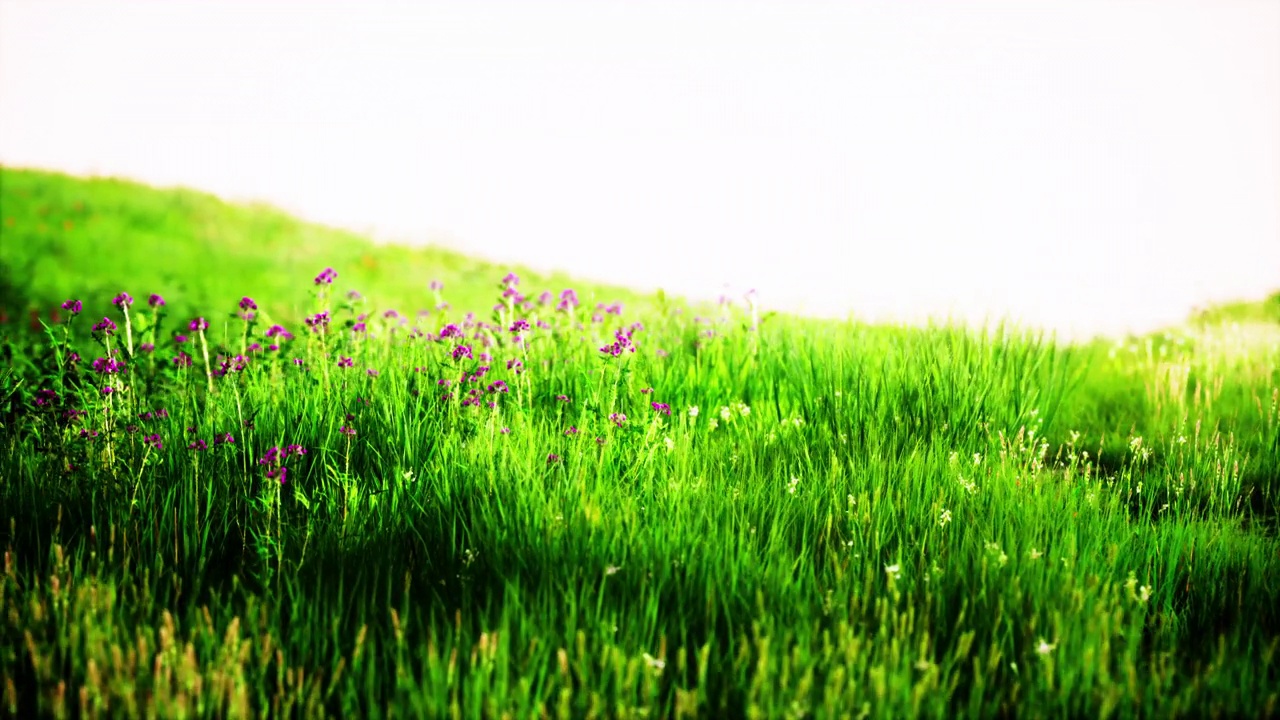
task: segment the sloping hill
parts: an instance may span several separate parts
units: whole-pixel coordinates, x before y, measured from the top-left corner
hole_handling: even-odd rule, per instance
[[[341,286],[362,291],[378,310],[394,308],[405,314],[436,306],[437,300],[430,287],[433,280],[444,283],[443,298],[455,307],[479,310],[494,304],[496,280],[510,270],[522,275],[528,288],[574,288],[588,308],[599,302],[637,302],[641,296],[624,289],[574,281],[563,275],[544,276],[520,267],[497,266],[440,248],[411,249],[377,244],[355,233],[305,222],[269,206],[230,203],[208,194],[185,189],[159,189],[121,179],[76,177],[44,171],[0,167],[0,312],[14,321],[35,308],[44,318],[65,299],[76,298],[103,304],[123,290],[142,300],[156,292],[169,300],[168,312],[179,319],[224,307],[230,315],[243,295],[252,295],[270,318],[296,322],[308,312],[313,286],[300,280],[331,266],[342,274]]]

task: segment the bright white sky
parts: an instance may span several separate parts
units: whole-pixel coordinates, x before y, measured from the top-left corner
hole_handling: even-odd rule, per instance
[[[1179,320],[1198,302],[1261,296],[1280,287],[1280,2],[1036,2],[622,2],[538,3],[68,2],[0,0],[0,162],[198,187],[235,199],[262,199],[309,218],[407,242],[438,242],[492,258],[706,298],[757,287],[764,304],[815,312],[909,319],[948,311],[968,318],[995,312],[1072,333],[1142,329]]]

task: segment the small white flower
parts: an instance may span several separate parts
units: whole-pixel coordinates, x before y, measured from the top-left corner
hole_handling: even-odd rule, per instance
[[[1033,548],[1028,552],[1029,556],[1031,560],[1036,560],[1043,556],[1042,552],[1035,548]]]
[[[608,565],[605,570],[607,576],[611,576],[617,573],[621,568],[620,566]]]
[[[741,415],[745,417],[749,415],[751,411],[750,407],[748,405],[741,403],[738,404],[738,409]]]
[[[788,493],[794,495],[796,492],[800,483],[799,478],[795,477],[791,477],[788,487]]]
[[[1044,638],[1039,638],[1036,652],[1041,655],[1047,655],[1053,651],[1056,647],[1056,643],[1052,644],[1048,643]]]
[[[1139,593],[1140,602],[1144,603],[1148,602],[1152,594],[1152,587],[1148,585],[1140,586]]]
[[[885,570],[891,580],[897,580],[901,573],[900,565],[895,563],[891,565],[885,566]]]
[[[933,663],[926,659],[919,659],[914,665],[915,669],[922,671],[927,671],[934,667]]]
[[[940,526],[945,526],[950,522],[952,518],[952,514],[950,510],[944,508],[941,512],[938,522]]]
[[[669,437],[664,437],[664,443],[668,452],[671,452],[674,448],[674,441]]]
[[[643,658],[646,664],[655,671],[655,674],[660,674],[665,667],[665,661],[654,657],[646,652],[643,654]]]
[[[973,453],[973,464],[976,466],[980,465],[982,461],[982,457],[981,453]]]
[[[696,418],[699,414],[699,410],[698,406],[691,406],[688,411],[689,416],[692,418]]]
[[[719,423],[716,418],[711,418],[709,422],[709,430],[712,431],[717,430]]]
[[[732,418],[731,409],[727,406],[722,406],[720,410],[720,415],[721,419],[725,422],[729,422]]]

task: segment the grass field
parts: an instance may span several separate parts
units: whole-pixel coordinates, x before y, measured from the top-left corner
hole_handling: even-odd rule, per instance
[[[1265,717],[1280,714],[1280,297],[1212,309],[1167,333],[1080,345],[1061,345],[1011,327],[989,336],[950,327],[882,327],[760,314],[744,299],[707,307],[480,263],[444,251],[385,248],[266,209],[233,206],[201,194],[0,168],[0,424],[0,713],[11,716],[152,717]]]

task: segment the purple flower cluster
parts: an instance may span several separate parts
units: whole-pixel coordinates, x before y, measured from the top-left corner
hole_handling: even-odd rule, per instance
[[[158,434],[152,434],[145,436],[144,441],[149,446],[158,451],[163,449],[163,444],[161,436]]]
[[[106,336],[110,336],[117,330],[117,326],[110,318],[104,317],[100,322],[96,323],[92,326],[92,331]]]
[[[459,360],[464,356],[468,359],[472,359],[472,352],[469,346],[464,345],[460,345],[452,351],[452,356],[455,361]]]
[[[670,407],[667,403],[652,402],[651,405],[654,410],[659,413],[665,414],[669,416],[671,415]]]
[[[314,280],[316,286],[325,285],[331,285],[337,278],[337,272],[333,270],[334,269],[330,267],[324,269]]]
[[[97,373],[101,375],[116,374],[125,371],[125,362],[113,356],[106,358],[98,358],[92,362],[92,369]]]
[[[58,393],[51,389],[42,389],[36,393],[35,404],[38,407],[42,407],[56,403],[59,399]]]
[[[559,302],[557,305],[556,310],[560,312],[568,312],[571,308],[575,308],[579,306],[578,298],[575,291],[571,289],[566,289],[561,293]]]
[[[258,463],[269,468],[265,478],[276,479],[282,486],[286,481],[288,469],[283,463],[293,456],[306,454],[305,450],[301,445],[290,444],[283,451],[277,446],[272,446]]]
[[[122,292],[112,299],[112,304],[122,308],[132,305],[134,299],[126,292]]]
[[[183,368],[188,368],[192,366],[192,357],[187,353],[180,350],[177,355],[173,359],[173,363],[176,367]]]
[[[188,326],[191,332],[200,332],[209,328],[209,322],[203,317],[198,317],[192,320],[191,320]]]
[[[615,423],[618,428],[623,427],[627,420],[627,415],[620,413],[613,413],[609,415],[609,420]]]
[[[330,319],[329,311],[323,311],[305,319],[305,323],[307,327],[317,332],[328,326]]]
[[[149,296],[148,303],[152,308],[158,308],[167,304],[161,295],[153,293]]]
[[[625,351],[636,352],[636,346],[632,343],[631,338],[632,331],[619,329],[615,333],[615,340],[612,344],[601,347],[600,351],[614,357],[619,357]]]
[[[80,314],[83,308],[81,300],[66,300],[61,305],[62,309],[69,311],[72,316]]]
[[[439,333],[439,339],[454,338],[460,338],[464,336],[463,333],[457,325],[451,323],[444,326]]]

